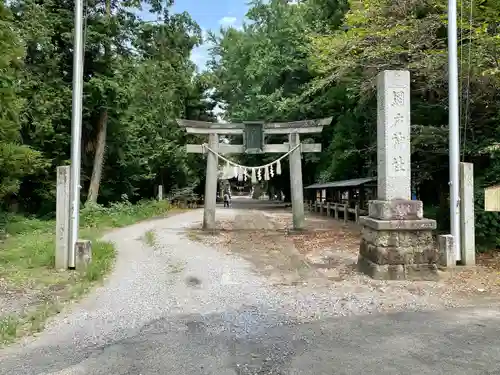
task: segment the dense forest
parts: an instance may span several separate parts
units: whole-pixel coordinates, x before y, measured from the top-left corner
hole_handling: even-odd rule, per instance
[[[172,0],[86,0],[82,177],[82,201],[105,204],[126,198],[132,201],[153,196],[155,185],[162,183],[167,191],[179,187],[203,187],[204,160],[199,156],[186,154],[183,146],[189,140],[174,121],[179,117],[196,120],[216,121],[212,111],[217,102],[223,107],[225,121],[258,120],[289,121],[333,116],[333,122],[315,139],[323,144],[324,153],[304,156],[304,183],[370,176],[376,175],[376,105],[375,76],[383,69],[409,69],[412,77],[412,176],[414,188],[445,230],[448,223],[448,173],[447,0],[288,0],[251,1],[244,27],[215,30],[203,42],[200,28],[187,14],[171,13]],[[70,155],[73,23],[73,2],[66,0],[2,0],[0,4],[0,38],[2,83],[0,133],[0,202],[4,212],[11,210],[40,215],[50,215],[55,209],[55,168],[68,163]],[[460,100],[462,160],[475,163],[478,243],[500,247],[500,221],[497,214],[482,211],[483,187],[500,182],[499,142],[500,122],[500,0],[466,0],[459,3]],[[204,42],[211,45],[211,59],[205,72],[198,72],[190,59],[192,48]],[[137,18],[140,6],[147,5],[158,19],[155,23]],[[272,180],[276,187],[287,191],[289,179],[284,162],[283,175]]]
[[[150,197],[154,194],[154,186],[161,183],[167,190],[175,186],[197,185],[204,164],[184,153],[185,135],[175,123],[175,118],[182,117],[211,121],[212,104],[204,95],[208,87],[204,75],[195,75],[195,66],[190,60],[191,49],[201,43],[201,30],[188,14],[171,14],[168,2],[153,0],[146,4],[157,17],[158,22],[146,22],[137,18],[140,1],[87,0],[85,11],[85,46],[82,155],[82,200],[106,204],[127,197],[131,200]],[[57,166],[70,164],[74,2],[66,0],[13,0],[0,3],[0,36],[2,84],[0,133],[0,198],[4,209],[14,209],[41,215],[50,215],[55,210],[55,171]]]

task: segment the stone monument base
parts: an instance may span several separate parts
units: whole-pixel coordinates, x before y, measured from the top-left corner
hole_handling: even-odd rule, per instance
[[[403,280],[407,279],[418,280],[435,280],[439,279],[438,266],[440,255],[432,236],[432,230],[436,228],[436,221],[423,218],[423,205],[421,201],[399,200],[391,201],[369,201],[369,216],[360,218],[360,223],[363,227],[358,262],[358,269],[362,272],[375,279]]]

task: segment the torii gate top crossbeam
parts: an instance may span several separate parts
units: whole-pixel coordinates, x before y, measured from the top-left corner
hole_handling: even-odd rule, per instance
[[[323,126],[331,125],[332,117],[329,118],[278,123],[263,123],[263,130],[264,134],[278,134],[301,133],[318,133],[322,131]],[[256,123],[255,121],[251,121],[239,123],[215,123],[181,119],[177,119],[177,123],[189,133],[196,134],[211,134],[215,133],[222,134],[243,134],[245,129],[245,124]]]

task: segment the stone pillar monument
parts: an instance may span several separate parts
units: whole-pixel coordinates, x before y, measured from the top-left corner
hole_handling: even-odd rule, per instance
[[[410,115],[410,76],[408,71],[384,71],[379,74],[377,84],[377,151],[378,173],[377,199],[369,202],[368,216],[360,218],[362,233],[358,263],[359,270],[375,279],[436,279],[439,254],[432,237],[432,230],[436,228],[436,221],[423,218],[423,202],[411,199],[411,174]]]

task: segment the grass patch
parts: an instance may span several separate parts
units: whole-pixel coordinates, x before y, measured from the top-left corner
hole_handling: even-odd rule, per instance
[[[182,272],[185,268],[185,264],[183,263],[179,263],[175,264],[172,264],[168,265],[168,272],[172,274],[174,274]]]
[[[41,331],[47,318],[61,311],[62,305],[67,301],[78,298],[96,282],[100,281],[113,265],[115,253],[113,245],[100,239],[106,230],[134,224],[139,221],[155,217],[161,217],[172,211],[168,201],[143,201],[136,204],[125,202],[116,203],[108,207],[94,205],[83,208],[80,217],[80,238],[92,240],[92,262],[85,271],[58,271],[54,269],[55,254],[55,222],[17,216],[9,216],[5,228],[6,239],[0,243],[0,305],[4,301],[19,302],[19,306],[28,307],[21,313],[0,317],[0,346],[9,343],[21,336],[31,333]],[[145,241],[154,243],[154,232],[145,235]],[[2,295],[3,290],[7,290],[10,294]],[[31,300],[27,301],[28,296]]]
[[[191,230],[192,231],[187,231],[185,235],[191,240],[194,241],[200,241],[202,240],[202,236],[200,234],[195,231]]]
[[[143,240],[148,246],[152,247],[154,246],[156,242],[155,237],[155,232],[152,230],[147,230],[144,235]]]

